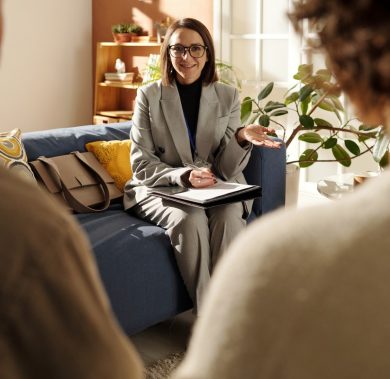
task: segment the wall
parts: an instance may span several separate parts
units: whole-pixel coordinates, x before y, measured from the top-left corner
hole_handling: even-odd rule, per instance
[[[4,131],[17,127],[24,131],[49,129],[90,123],[92,116],[92,49],[91,45],[92,35],[92,0],[3,0],[3,9],[5,26],[0,71],[0,131]]]
[[[185,17],[191,17],[196,18],[203,22],[209,29],[211,33],[213,29],[213,1],[209,0],[116,0],[114,7],[112,0],[93,0],[93,47],[100,41],[112,41],[111,28],[113,24],[124,22],[135,22],[139,24],[152,35],[156,35],[155,23],[163,20],[168,16],[174,19]]]

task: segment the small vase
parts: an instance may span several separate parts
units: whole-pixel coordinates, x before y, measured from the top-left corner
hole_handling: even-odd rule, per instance
[[[286,191],[285,206],[287,207],[291,206],[296,207],[298,202],[299,184],[300,169],[298,165],[294,164],[287,164],[286,167]]]

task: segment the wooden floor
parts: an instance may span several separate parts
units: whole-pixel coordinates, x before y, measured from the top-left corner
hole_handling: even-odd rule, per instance
[[[191,334],[192,327],[195,320],[195,318],[190,310],[181,314],[169,320],[149,328],[142,332],[135,335],[130,338],[141,356],[146,366],[157,360],[166,358],[169,355],[173,353],[182,352],[186,350],[188,340]]]

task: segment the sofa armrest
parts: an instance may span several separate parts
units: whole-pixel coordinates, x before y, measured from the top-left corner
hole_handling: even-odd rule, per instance
[[[254,200],[251,216],[248,222],[252,219],[275,209],[285,204],[286,161],[286,149],[283,141],[279,141],[282,142],[280,149],[276,149],[254,146],[252,150],[250,159],[244,171],[245,178],[249,184],[258,185],[262,187],[262,197]]]

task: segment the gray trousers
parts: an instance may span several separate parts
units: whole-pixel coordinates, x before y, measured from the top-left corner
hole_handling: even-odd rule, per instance
[[[173,247],[177,263],[184,282],[194,305],[195,312],[199,311],[205,291],[209,282],[211,273],[221,255],[236,235],[246,226],[246,222],[243,218],[243,206],[241,202],[211,208],[206,210],[173,202],[156,197],[151,196],[132,208],[131,211],[140,217],[165,229]]]

